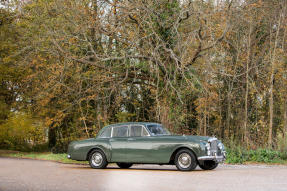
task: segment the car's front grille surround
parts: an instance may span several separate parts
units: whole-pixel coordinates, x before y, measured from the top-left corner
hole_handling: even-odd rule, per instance
[[[218,140],[214,140],[210,141],[210,147],[211,155],[215,155],[215,152],[217,154],[219,149],[218,148]]]

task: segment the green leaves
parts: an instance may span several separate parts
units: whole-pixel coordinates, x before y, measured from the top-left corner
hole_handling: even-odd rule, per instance
[[[36,124],[34,119],[29,114],[21,112],[17,113],[11,113],[8,118],[4,123],[0,124],[0,146],[1,148],[18,150],[28,150],[33,146],[38,144],[42,144],[45,140],[45,132],[42,124],[38,122],[37,124]]]

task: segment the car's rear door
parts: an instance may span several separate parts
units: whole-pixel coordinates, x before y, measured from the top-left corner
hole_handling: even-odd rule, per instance
[[[120,126],[116,126],[112,127],[112,137],[110,138],[111,150],[111,162],[126,162],[127,157],[126,156],[126,148],[128,136],[128,125],[122,125]]]

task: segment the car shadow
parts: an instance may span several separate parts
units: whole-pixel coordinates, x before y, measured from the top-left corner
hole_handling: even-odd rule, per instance
[[[155,168],[151,167],[135,167],[137,166],[129,168],[128,169],[124,169],[117,167],[107,167],[106,170],[118,170],[123,171],[121,170],[128,171],[136,171],[134,170],[139,171],[137,170],[146,171],[179,171],[176,169],[165,168],[153,167]]]
[[[184,172],[184,171],[180,171],[175,168],[167,168],[165,167],[161,168],[156,166],[152,167],[149,166],[145,167],[144,165],[139,167],[135,166],[127,169],[123,169],[116,166],[108,166],[104,169],[92,169],[90,166],[86,165],[80,165],[78,166],[72,166],[66,167],[64,168],[75,169],[90,170],[107,171],[159,171],[176,172]],[[196,168],[195,170],[191,171],[185,171],[187,172],[202,172],[203,170]]]

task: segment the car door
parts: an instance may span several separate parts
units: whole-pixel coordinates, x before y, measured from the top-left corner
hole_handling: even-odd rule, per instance
[[[128,125],[124,125],[120,126],[116,126],[112,127],[112,136],[109,141],[110,141],[111,147],[111,162],[126,162],[127,157],[126,156],[126,147],[128,136]]]
[[[151,138],[148,132],[144,126],[142,125],[134,124],[136,125],[130,125],[129,133],[129,137],[126,145],[127,161],[133,163],[153,163],[154,161],[152,155],[153,155],[152,148],[152,143]]]

